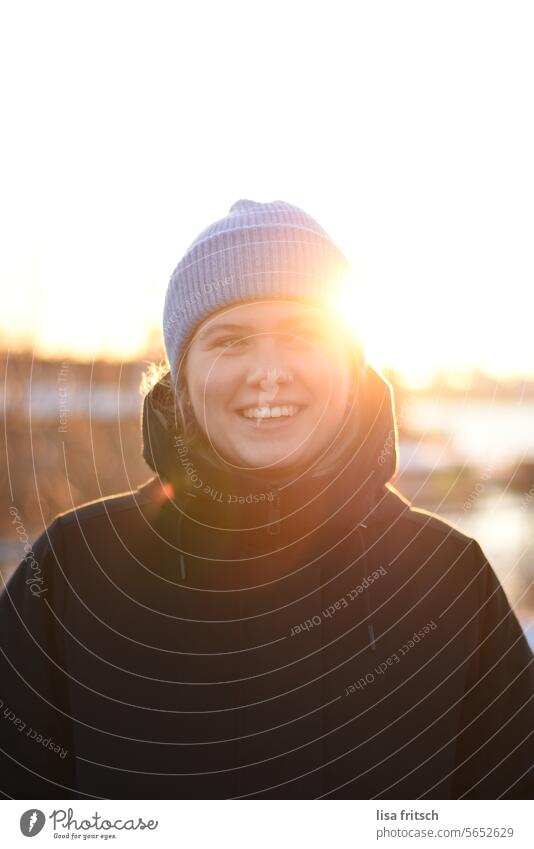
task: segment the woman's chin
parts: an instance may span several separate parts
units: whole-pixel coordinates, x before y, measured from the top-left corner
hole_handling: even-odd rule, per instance
[[[267,476],[281,473],[285,473],[289,474],[300,466],[303,460],[298,451],[290,455],[277,453],[265,452],[253,452],[245,454],[241,454],[240,458],[233,461],[238,465],[244,469],[261,476]]]

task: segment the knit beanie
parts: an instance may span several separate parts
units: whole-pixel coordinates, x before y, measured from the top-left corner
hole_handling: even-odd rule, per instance
[[[163,323],[164,341],[174,388],[177,383],[181,354],[197,327],[212,312],[232,303],[267,298],[286,298],[316,302],[329,297],[336,286],[341,284],[351,269],[348,261],[322,227],[302,209],[281,200],[263,203],[242,199],[234,203],[226,216],[205,228],[189,247],[172,274],[168,286],[164,306]]]

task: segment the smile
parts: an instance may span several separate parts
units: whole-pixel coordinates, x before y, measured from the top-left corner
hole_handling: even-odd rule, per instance
[[[295,405],[281,406],[266,406],[251,407],[238,411],[241,416],[251,419],[271,419],[285,417],[291,418],[297,414],[301,408]]]

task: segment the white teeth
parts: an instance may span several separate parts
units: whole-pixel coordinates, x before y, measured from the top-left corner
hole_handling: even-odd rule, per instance
[[[244,409],[241,413],[244,417],[251,418],[275,418],[283,416],[287,416],[291,417],[297,413],[299,408],[293,404],[288,406],[270,407],[267,406]]]

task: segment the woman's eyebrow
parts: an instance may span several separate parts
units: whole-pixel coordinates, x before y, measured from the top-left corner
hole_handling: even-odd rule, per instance
[[[212,334],[213,333],[228,330],[245,330],[249,329],[248,327],[240,324],[224,323],[212,325],[207,328],[199,333],[199,338],[203,339]]]
[[[227,323],[218,324],[212,325],[199,333],[199,339],[204,339],[217,332],[228,331],[254,332],[254,328],[249,325],[238,323]],[[300,324],[320,321],[319,317],[301,317],[288,318],[282,319],[277,326],[278,328],[291,326],[295,326]]]

